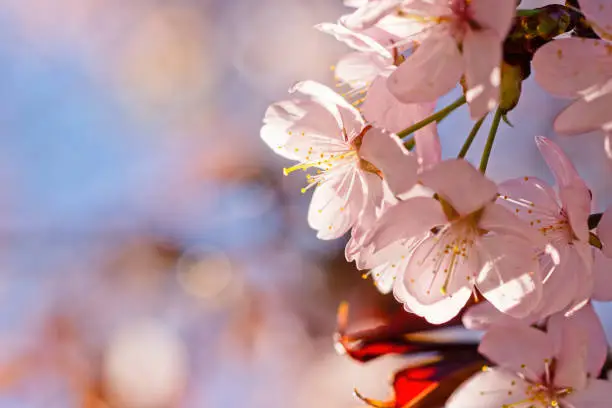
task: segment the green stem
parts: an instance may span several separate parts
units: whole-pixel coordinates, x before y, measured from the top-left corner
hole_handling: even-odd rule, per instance
[[[492,149],[494,142],[502,117],[502,111],[499,107],[495,113],[487,141],[483,152],[480,164],[480,169],[483,174],[486,172],[487,167]]]
[[[445,118],[452,112],[466,103],[466,99],[464,95],[448,106],[426,118],[401,131],[396,133],[402,139],[407,136],[424,127],[434,122],[441,122]],[[406,148],[410,143],[413,148],[414,144],[414,139],[406,140]]]
[[[471,146],[473,141],[478,133],[483,123],[487,116],[488,115],[484,115],[480,120],[476,122],[471,131],[463,146],[460,151],[458,155],[458,158],[464,158],[468,152]]]

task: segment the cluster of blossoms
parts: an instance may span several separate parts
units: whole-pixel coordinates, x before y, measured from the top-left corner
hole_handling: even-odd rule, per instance
[[[382,293],[392,292],[404,309],[434,325],[446,325],[460,317],[468,329],[486,330],[477,351],[487,366],[451,392],[443,404],[448,408],[531,407],[602,408],[612,406],[612,383],[599,378],[607,356],[607,342],[590,300],[612,301],[612,233],[612,208],[601,214],[592,213],[592,193],[562,149],[546,137],[535,137],[536,145],[555,178],[555,187],[531,176],[494,183],[485,174],[498,129],[520,99],[522,82],[533,72],[538,84],[553,95],[575,99],[554,121],[554,130],[563,135],[599,131],[612,136],[612,0],[582,0],[517,11],[517,0],[345,0],[346,5],[355,9],[335,22],[316,26],[354,49],[336,64],[335,73],[342,94],[314,81],[299,82],[290,90],[297,97],[271,105],[265,115],[261,137],[276,153],[297,163],[284,172],[306,171],[307,184],[303,191],[314,189],[307,220],[321,240],[335,239],[350,234],[345,257],[369,275]],[[475,124],[457,158],[443,159],[436,125],[465,103]],[[479,168],[464,159],[484,121],[492,111],[493,119]],[[445,109],[434,112],[438,99],[460,85],[463,96]],[[385,406],[417,406],[415,400]]]

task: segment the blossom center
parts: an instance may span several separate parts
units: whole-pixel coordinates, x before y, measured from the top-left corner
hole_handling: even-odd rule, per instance
[[[352,139],[350,143],[345,143],[344,148],[339,150],[318,153],[313,151],[313,147],[309,148],[303,161],[291,167],[283,169],[284,175],[288,175],[295,171],[299,170],[306,171],[313,168],[317,169],[315,174],[307,174],[306,177],[308,185],[300,190],[304,193],[311,188],[322,183],[331,178],[344,175],[352,168],[356,167],[364,171],[375,174],[382,178],[382,173],[378,168],[368,161],[359,156],[359,151],[363,142],[363,138],[372,127],[370,124],[363,128],[359,134]],[[346,135],[346,130],[342,129],[342,134]]]
[[[558,215],[554,218],[552,222],[544,225],[538,229],[543,235],[547,236],[550,240],[555,242],[558,241],[568,243],[570,243],[576,239],[576,236],[571,227],[568,216],[565,210],[561,209]]]
[[[432,261],[434,265],[433,272],[434,274],[432,284],[439,273],[444,273],[444,281],[440,289],[442,295],[447,295],[449,287],[452,281],[458,277],[456,272],[458,268],[469,260],[470,252],[480,231],[477,225],[477,219],[480,217],[473,214],[467,216],[452,222],[446,227],[439,231],[436,237],[435,251],[433,255]],[[467,279],[469,282],[477,277],[468,274],[464,277],[459,277],[461,279]]]
[[[526,403],[533,403],[537,402],[547,407],[559,407],[562,399],[572,393],[573,389],[569,387],[556,387],[554,384],[555,369],[556,363],[555,359],[549,360],[544,360],[545,367],[545,371],[542,377],[537,381],[530,381],[526,379],[528,385],[525,391],[528,398],[525,400],[515,402],[515,403],[502,405],[502,408],[513,408],[521,406]],[[520,378],[524,378],[523,374],[518,374]]]

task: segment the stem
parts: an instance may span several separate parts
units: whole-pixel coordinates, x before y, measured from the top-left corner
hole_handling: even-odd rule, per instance
[[[495,113],[488,137],[482,156],[480,164],[480,169],[483,174],[486,172],[487,167],[492,149],[497,132],[499,128],[500,122],[502,118],[502,111],[499,107]]]
[[[465,96],[462,96],[454,102],[448,106],[426,118],[401,131],[396,133],[401,139],[428,125],[434,122],[441,122],[445,118],[452,112],[467,102]],[[406,143],[410,143],[409,139]]]
[[[488,115],[484,115],[480,120],[476,122],[471,131],[463,146],[460,151],[458,155],[458,158],[464,158],[468,152],[471,146],[473,141],[478,133],[484,121]]]

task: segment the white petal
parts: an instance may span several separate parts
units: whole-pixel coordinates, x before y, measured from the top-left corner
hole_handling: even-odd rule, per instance
[[[325,240],[338,238],[343,235],[356,223],[363,208],[365,195],[364,188],[358,175],[356,170],[346,172],[342,179],[327,181],[321,185],[317,186],[313,195],[308,214],[308,222],[311,227],[318,231],[317,237]]]
[[[606,360],[608,349],[606,337],[601,322],[592,305],[588,304],[567,318],[561,313],[555,314],[548,320],[547,333],[554,343],[557,350],[557,363],[555,379],[555,384],[562,387],[572,387],[576,389],[584,388],[588,374],[597,378]]]
[[[392,192],[397,195],[404,193],[411,189],[417,182],[418,161],[415,155],[411,154],[404,146],[402,142],[396,135],[374,127],[369,130],[365,135],[359,152],[360,156],[378,168],[383,174],[384,178]]]
[[[530,380],[539,380],[545,372],[545,362],[551,363],[555,352],[552,341],[543,331],[524,325],[506,326],[493,327],[483,336],[478,351],[495,363],[513,372],[520,373]]]
[[[395,241],[401,241],[420,237],[428,233],[432,227],[446,224],[446,218],[438,201],[427,197],[416,197],[399,203],[384,212],[378,222],[376,227],[369,237],[367,242],[374,245],[377,251],[384,248]]]
[[[496,408],[508,405],[514,408],[527,408],[531,406],[535,407],[526,394],[528,384],[517,376],[507,371],[497,368],[487,368],[486,370],[473,376],[456,390],[445,404],[445,408]],[[526,401],[521,404],[516,403],[520,401]]]
[[[400,100],[407,103],[431,102],[444,95],[456,86],[463,72],[463,61],[455,39],[446,33],[438,35],[428,35],[413,54],[408,57],[389,78],[388,85],[391,92]]]
[[[304,95],[311,97],[319,103],[332,114],[336,121],[340,129],[345,129],[349,137],[353,137],[357,135],[365,125],[364,121],[359,111],[349,103],[341,96],[328,87],[315,81],[308,80],[296,83],[290,90],[290,92],[298,92]]]
[[[439,302],[447,296],[451,296],[466,287],[470,293],[475,280],[474,275],[477,270],[477,261],[469,250],[466,254],[453,252],[447,248],[453,247],[453,243],[462,241],[464,237],[455,237],[452,232],[448,232],[429,237],[416,247],[405,270],[402,281],[408,293],[421,305],[432,305]]]
[[[422,184],[433,190],[462,215],[466,215],[476,211],[484,207],[489,203],[495,200],[497,193],[497,188],[495,184],[476,169],[466,160],[458,159],[444,160],[429,170],[422,173],[420,177]]]
[[[463,55],[465,62],[465,76],[467,88],[466,97],[469,104],[472,119],[477,120],[481,118],[496,107],[500,98],[501,71],[502,53],[502,39],[492,30],[481,30],[477,31],[469,30],[463,43]]]
[[[583,390],[577,391],[562,399],[563,403],[570,404],[570,408],[609,408],[612,394],[612,381],[592,379],[590,379],[587,384],[586,388]]]
[[[406,310],[416,314],[424,318],[431,324],[442,324],[447,322],[457,316],[470,298],[472,291],[466,287],[460,289],[451,296],[442,297],[436,302],[429,304],[423,304],[413,297],[406,289],[405,283],[397,278],[393,290],[395,298],[400,302],[403,303]]]
[[[497,308],[501,311],[517,318],[525,317],[537,307],[542,294],[542,284],[540,280],[538,263],[533,251],[532,245],[526,240],[509,235],[499,235],[484,236],[477,241],[478,253],[482,267],[478,279],[477,286],[484,296]]]

